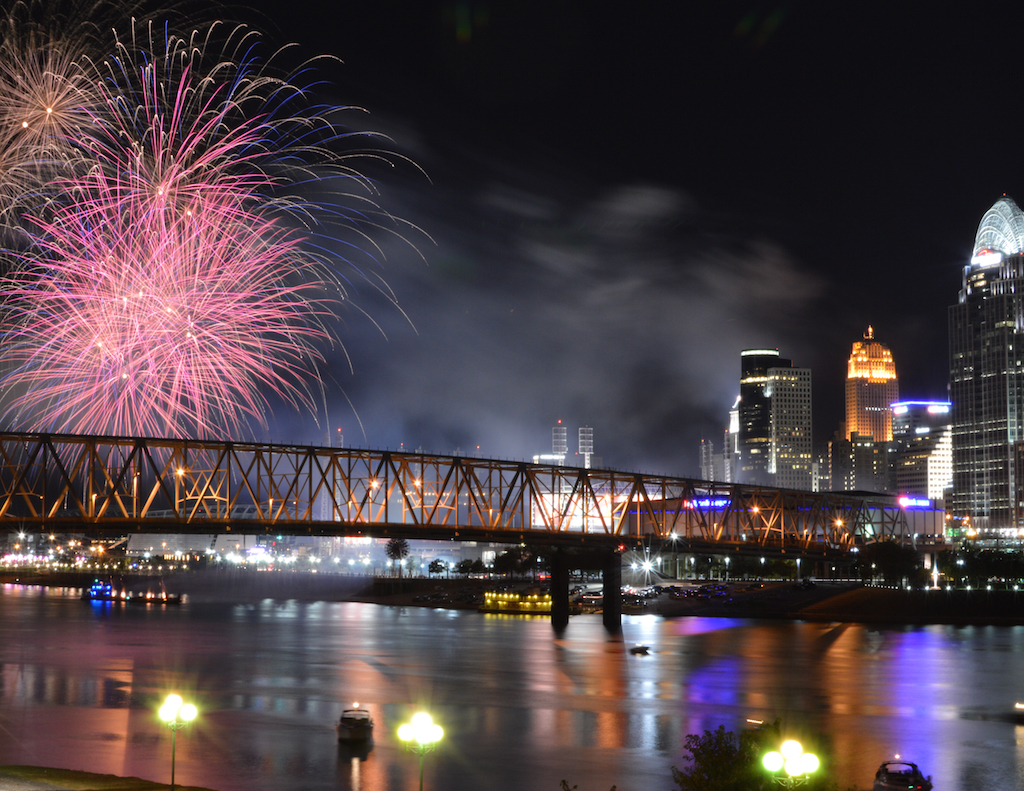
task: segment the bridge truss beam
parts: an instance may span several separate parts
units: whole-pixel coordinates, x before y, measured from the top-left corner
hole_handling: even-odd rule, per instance
[[[679,538],[726,547],[821,549],[845,552],[864,541],[903,537],[907,519],[890,498],[820,494],[662,476],[429,454],[229,442],[0,432],[0,528],[74,532],[288,533],[295,535],[363,535],[494,540],[498,542],[606,543]]]

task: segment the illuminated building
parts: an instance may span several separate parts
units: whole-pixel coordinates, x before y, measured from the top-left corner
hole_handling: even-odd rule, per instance
[[[740,462],[739,439],[739,412],[740,398],[738,395],[729,414],[729,428],[725,431],[722,456],[723,462],[723,473],[722,480],[729,483],[738,482],[738,478]]]
[[[759,484],[805,490],[811,490],[811,369],[794,368],[791,360],[780,358],[778,350],[750,349],[741,352],[741,371],[739,413],[739,482]]]
[[[1012,199],[1004,196],[991,207],[980,222],[970,262],[964,267],[958,303],[949,308],[950,377],[953,486],[946,510],[955,518],[969,517],[973,526],[982,531],[1011,531],[1015,534],[1019,524],[1018,504],[1024,471],[1016,467],[1017,447],[1024,438],[1024,215]]]
[[[855,342],[849,359],[846,386],[846,437],[851,440],[855,434],[862,438],[871,437],[877,442],[888,442],[892,440],[892,418],[891,405],[898,400],[898,380],[891,352],[886,346],[873,338],[873,329],[869,326],[863,341]]]
[[[943,401],[905,401],[892,404],[894,441],[897,447],[895,466],[896,487],[900,494],[927,498],[940,503],[952,482],[952,431],[950,423],[950,403]]]

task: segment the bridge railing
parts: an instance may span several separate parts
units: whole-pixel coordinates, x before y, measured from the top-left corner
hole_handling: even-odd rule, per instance
[[[229,442],[0,432],[0,523],[58,529],[65,524],[155,531],[216,532],[231,530],[328,534],[372,533],[395,527],[437,535],[465,531],[499,540],[528,535],[636,539],[655,538],[769,546],[818,546],[847,551],[860,542],[899,536],[907,531],[903,512],[888,499],[819,494],[661,476],[428,454]]]

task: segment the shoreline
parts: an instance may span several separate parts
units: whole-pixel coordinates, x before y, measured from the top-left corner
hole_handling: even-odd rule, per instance
[[[740,580],[728,583],[726,594],[717,598],[672,598],[666,590],[638,610],[626,608],[622,615],[652,614],[667,618],[694,617],[756,618],[893,625],[1024,626],[1024,591],[1000,590],[906,590],[867,586],[859,582],[818,582],[811,588],[800,588],[792,581],[749,582]],[[158,577],[143,576],[125,577],[125,586],[134,591],[160,585],[170,593],[181,593],[192,603],[250,603],[264,599],[306,601],[351,601],[403,607],[427,607],[476,611],[483,591],[501,585],[523,588],[537,585],[536,581],[490,581],[469,579],[379,578],[323,573],[234,569],[193,571]],[[37,585],[56,588],[88,587],[95,575],[88,572],[59,572],[39,574],[2,570],[0,584]],[[680,582],[682,588],[695,588],[707,582]]]

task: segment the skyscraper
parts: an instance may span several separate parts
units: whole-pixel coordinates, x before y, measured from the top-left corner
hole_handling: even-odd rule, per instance
[[[890,442],[893,438],[891,405],[898,400],[898,380],[892,355],[887,346],[873,339],[873,329],[869,325],[863,341],[855,342],[849,359],[846,386],[846,438],[852,440],[854,433],[862,438],[870,437],[876,442]]]
[[[739,411],[739,482],[811,490],[811,369],[794,368],[791,360],[780,358],[778,350],[753,349],[742,351]]]
[[[952,442],[953,490],[946,504],[952,517],[970,517],[972,524],[982,530],[1014,530],[1019,527],[1019,508],[1023,470],[1016,469],[1015,459],[1024,436],[1024,214],[1011,198],[1004,196],[989,209],[980,222],[970,262],[964,267],[958,303],[949,308],[950,386],[952,405]]]
[[[907,401],[893,404],[893,432],[897,450],[895,463],[897,488],[900,494],[913,495],[942,502],[952,479],[952,462],[951,429],[949,422],[950,402]]]

